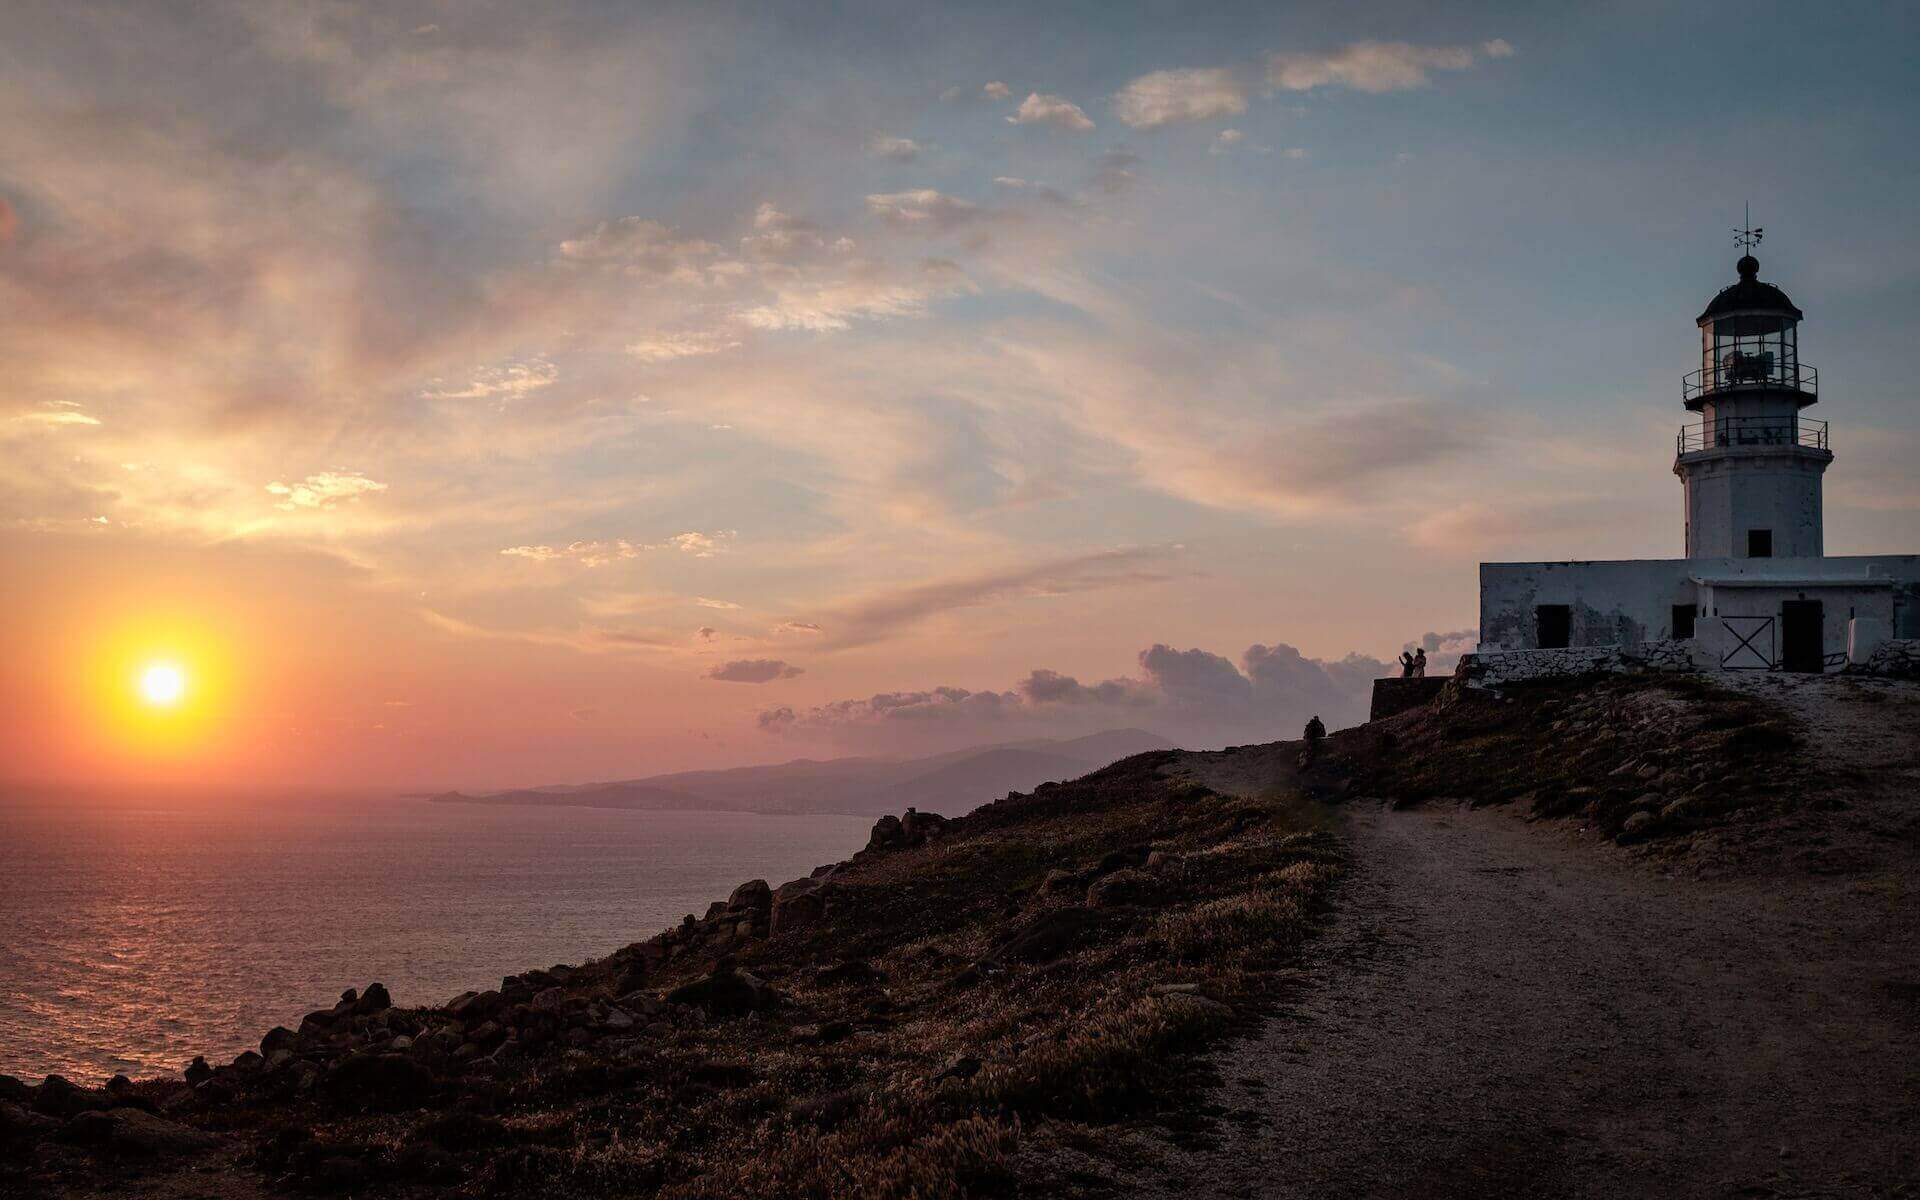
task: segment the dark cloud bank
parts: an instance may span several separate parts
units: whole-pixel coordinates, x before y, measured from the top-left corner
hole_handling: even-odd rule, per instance
[[[759,714],[759,727],[770,734],[830,743],[840,748],[884,752],[932,751],[964,745],[1042,737],[1068,737],[1125,726],[1145,727],[1195,749],[1297,736],[1308,718],[1317,714],[1333,729],[1365,721],[1373,679],[1398,671],[1376,658],[1356,653],[1335,661],[1308,658],[1288,644],[1252,645],[1236,662],[1200,648],[1179,650],[1159,643],[1138,654],[1139,674],[1093,682],[1038,668],[1006,691],[977,691],[956,687],[888,693],[805,708],[773,707]]]

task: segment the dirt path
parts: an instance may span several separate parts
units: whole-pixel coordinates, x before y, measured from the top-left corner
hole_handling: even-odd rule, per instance
[[[1504,811],[1387,811],[1371,805],[1350,809],[1343,822],[1357,862],[1332,927],[1313,949],[1305,987],[1257,1039],[1236,1045],[1218,1064],[1228,1082],[1216,1102],[1231,1111],[1213,1148],[1164,1159],[1141,1194],[1173,1197],[1920,1196],[1920,931],[1910,871],[1859,879],[1716,883],[1665,878],[1570,831],[1528,826]]]

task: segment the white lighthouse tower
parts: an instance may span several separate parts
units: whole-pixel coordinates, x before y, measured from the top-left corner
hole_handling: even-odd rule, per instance
[[[1702,335],[1702,366],[1683,379],[1683,403],[1701,419],[1685,427],[1677,439],[1674,471],[1683,483],[1686,508],[1685,553],[1688,558],[1820,558],[1823,554],[1822,476],[1832,459],[1825,422],[1803,419],[1801,411],[1817,402],[1817,372],[1798,359],[1797,327],[1803,315],[1780,288],[1757,279],[1759,264],[1750,252],[1737,261],[1738,282],[1720,290],[1697,320]],[[1760,231],[1750,231],[1748,247],[1758,241]]]
[[[1488,681],[1609,668],[1627,662],[1660,662],[1699,669],[1815,672],[1865,666],[1892,640],[1902,655],[1920,662],[1920,555],[1826,556],[1821,486],[1831,461],[1827,424],[1803,415],[1818,399],[1817,374],[1799,358],[1798,327],[1804,315],[1778,286],[1761,281],[1754,250],[1763,232],[1750,226],[1735,233],[1744,252],[1736,264],[1737,281],[1716,294],[1697,319],[1702,341],[1699,367],[1683,377],[1682,394],[1691,418],[1676,438],[1674,466],[1685,497],[1684,559],[1481,563],[1481,635],[1474,668]]]

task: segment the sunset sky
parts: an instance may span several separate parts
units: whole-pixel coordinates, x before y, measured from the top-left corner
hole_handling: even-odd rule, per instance
[[[1479,559],[1678,557],[1682,492],[1670,469],[1682,374],[1697,363],[1696,313],[1732,275],[1743,202],[1767,231],[1761,270],[1807,311],[1801,354],[1819,370],[1836,461],[1826,480],[1828,553],[1920,551],[1920,434],[1911,328],[1919,304],[1916,13],[1896,6],[1123,5],[320,3],[4,3],[0,72],[0,780],[469,788],[579,780],[834,753],[895,753],[1137,724],[1201,743],[1241,737],[1284,700],[1350,684],[1424,634],[1472,630]],[[176,661],[188,683],[178,705],[141,704],[137,674]]]

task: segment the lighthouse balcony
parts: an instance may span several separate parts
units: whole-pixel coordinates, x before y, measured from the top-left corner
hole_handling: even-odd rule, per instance
[[[1827,422],[1788,416],[1726,417],[1686,424],[1682,427],[1676,438],[1676,454],[1683,455],[1703,451],[1736,447],[1795,447],[1823,451],[1829,451]]]
[[[1817,370],[1792,358],[1767,351],[1733,351],[1722,354],[1707,366],[1683,376],[1683,401],[1690,407],[1698,407],[1705,399],[1718,392],[1759,388],[1776,389],[1800,393],[1800,404],[1812,404],[1817,398]]]

